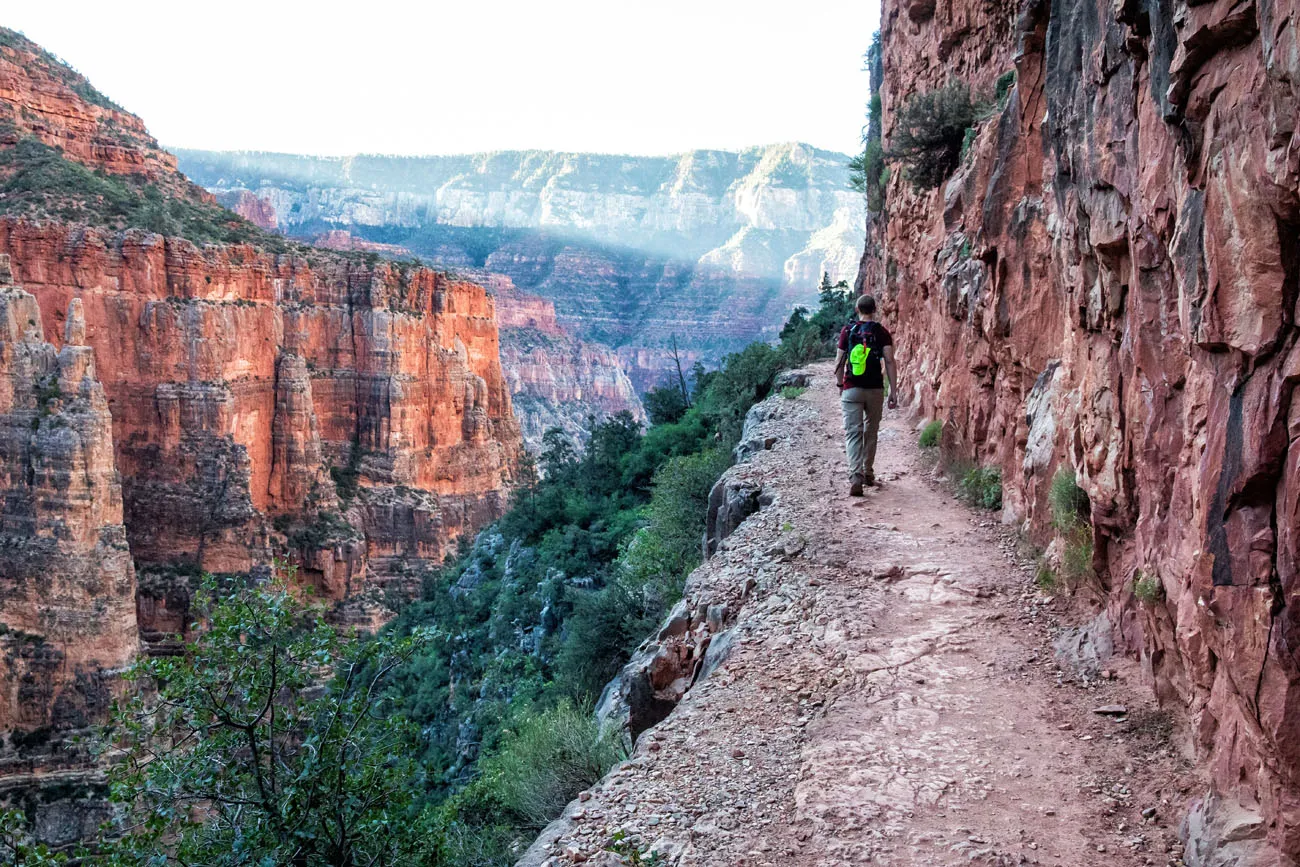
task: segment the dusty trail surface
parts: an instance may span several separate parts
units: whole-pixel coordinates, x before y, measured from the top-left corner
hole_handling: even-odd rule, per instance
[[[820,365],[806,393],[794,400],[774,398],[762,431],[770,447],[731,472],[775,500],[743,523],[687,585],[687,601],[730,606],[730,631],[712,639],[723,662],[696,683],[668,718],[639,738],[634,756],[570,806],[520,863],[655,863],[689,865],[1114,865],[1179,863],[1172,822],[1183,767],[1133,668],[1117,663],[1117,678],[1081,683],[1057,667],[1044,643],[1056,603],[1040,595],[1000,523],[955,501],[899,413],[887,411],[876,467],[882,485],[860,500],[847,496],[838,399],[827,365]],[[1100,715],[1095,708],[1123,704],[1128,715]]]

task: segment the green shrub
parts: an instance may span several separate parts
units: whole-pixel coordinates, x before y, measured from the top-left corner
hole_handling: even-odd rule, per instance
[[[1059,583],[1057,574],[1048,561],[1046,557],[1039,557],[1035,575],[1035,583],[1042,592],[1050,594],[1056,592]]]
[[[969,86],[960,80],[954,80],[935,90],[913,95],[898,112],[889,155],[905,164],[909,180],[918,189],[931,189],[938,186],[955,170],[961,159],[963,142],[978,118],[979,108],[972,98]]]
[[[943,427],[942,422],[938,420],[932,420],[925,425],[922,430],[919,439],[919,443],[920,447],[927,449],[939,447]]]
[[[783,398],[792,400],[796,399],[807,391],[807,388],[802,386],[786,386],[781,389],[780,394]]]
[[[1048,498],[1054,526],[1060,530],[1070,530],[1087,517],[1089,510],[1089,501],[1087,495],[1078,484],[1074,473],[1063,465],[1055,473],[1050,485]]]
[[[643,396],[643,406],[652,425],[669,424],[679,421],[690,407],[688,396],[676,385],[654,387]]]
[[[5,859],[2,863],[20,867],[54,867],[66,864],[68,859],[63,855],[53,852],[45,844],[37,842],[33,839],[25,815],[19,810],[5,809],[0,811],[0,857]]]
[[[958,484],[960,495],[964,501],[973,506],[990,510],[996,510],[1002,506],[1002,481],[1000,469],[993,467],[974,467],[965,473]]]
[[[519,719],[503,740],[500,750],[483,761],[482,781],[507,809],[530,827],[540,829],[561,813],[568,802],[601,778],[610,767],[625,757],[616,732],[601,727],[592,716],[565,702],[550,710],[526,715]]]
[[[164,235],[184,237],[196,243],[253,243],[273,252],[282,252],[288,247],[283,238],[261,230],[226,209],[211,203],[172,195],[140,177],[115,175],[93,170],[78,162],[65,157],[62,151],[29,136],[19,140],[14,147],[0,151],[0,175],[7,175],[0,185],[0,213],[76,221],[114,229],[139,228]]]
[[[995,100],[999,108],[1005,107],[1007,98],[1009,97],[1010,92],[1016,81],[1017,76],[1016,71],[1013,69],[1007,71],[997,79],[995,87]]]
[[[960,151],[959,160],[964,163],[970,152],[978,133],[978,129],[975,125],[967,129],[963,137]]]
[[[1137,572],[1133,586],[1134,594],[1141,603],[1148,606],[1155,606],[1164,599],[1165,593],[1163,585],[1157,576]]]

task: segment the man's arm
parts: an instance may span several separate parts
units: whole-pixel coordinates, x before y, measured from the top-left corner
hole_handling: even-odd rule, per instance
[[[892,345],[886,345],[884,348],[884,362],[885,370],[889,383],[889,387],[888,404],[890,408],[896,408],[898,404],[899,382],[897,377]]]

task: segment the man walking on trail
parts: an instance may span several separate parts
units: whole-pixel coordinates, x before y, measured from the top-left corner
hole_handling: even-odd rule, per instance
[[[898,383],[894,361],[892,337],[886,328],[874,320],[877,306],[874,297],[865,294],[856,300],[857,320],[843,327],[839,337],[835,371],[840,389],[845,431],[845,443],[850,473],[850,496],[863,496],[863,485],[875,486],[874,465],[878,432],[885,399],[885,374],[889,383],[888,405],[891,409],[897,407]]]

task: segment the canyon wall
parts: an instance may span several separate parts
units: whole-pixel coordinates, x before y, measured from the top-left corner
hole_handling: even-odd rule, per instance
[[[508,276],[518,288],[553,302],[561,325],[579,339],[613,347],[634,384],[641,390],[663,379],[674,367],[670,347],[674,340],[695,358],[711,363],[755,340],[773,338],[796,303],[813,304],[823,271],[837,279],[853,277],[862,245],[863,199],[848,188],[847,157],[795,143],[730,151],[697,151],[670,157],[618,156],[531,151],[420,158],[367,156],[323,158],[277,154],[180,151],[181,166],[199,182],[266,226],[268,210],[282,231],[306,237],[340,227],[371,242],[399,244],[446,268],[487,270]]]
[[[493,301],[483,288],[428,271],[309,252],[275,255],[236,246],[204,247],[141,232],[107,233],[88,228],[0,219],[0,250],[11,255],[15,279],[38,300],[47,333],[61,333],[65,309],[76,298],[84,311],[86,343],[94,349],[100,380],[108,397],[131,552],[144,572],[243,572],[265,566],[286,545],[299,558],[304,575],[329,599],[353,601],[376,580],[399,573],[402,559],[441,560],[457,537],[502,513],[519,437],[499,364]],[[176,626],[168,581],[158,591],[142,580],[142,610]],[[170,630],[146,617],[140,627],[147,632]]]
[[[0,709],[0,781],[83,768],[88,756],[72,737],[103,718],[113,696],[114,676],[134,659],[138,646],[135,574],[124,527],[122,490],[115,464],[110,413],[103,388],[97,380],[93,350],[85,344],[85,323],[78,300],[68,304],[61,350],[45,340],[37,298],[12,285],[7,258],[0,255]]]
[[[955,174],[936,191],[914,191],[895,165],[888,182],[885,212],[870,231],[859,285],[884,297],[886,318],[897,331],[904,389],[924,417],[942,419],[948,454],[997,466],[1003,471],[1005,515],[1043,543],[1052,535],[1047,489],[1060,468],[1075,475],[1090,499],[1094,575],[1075,590],[1097,602],[1099,634],[1141,657],[1160,698],[1186,714],[1189,743],[1211,778],[1213,793],[1187,821],[1188,864],[1291,863],[1300,855],[1300,462],[1300,340],[1296,328],[1300,290],[1300,57],[1296,3],[1283,0],[1236,2],[995,2],[886,0],[882,21],[885,147],[907,98],[958,76],[985,93],[1010,69],[1017,75],[1009,97],[977,131]]]
[[[544,432],[556,426],[578,442],[584,439],[589,429],[589,417],[603,418],[625,411],[644,424],[648,420],[633,383],[625,372],[618,356],[606,346],[576,339],[559,324],[553,303],[542,298],[519,291],[506,276],[484,272],[469,275],[490,290],[496,301],[500,334],[502,371],[510,391],[515,414],[520,423],[525,444],[534,452],[540,452]]]

